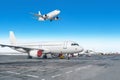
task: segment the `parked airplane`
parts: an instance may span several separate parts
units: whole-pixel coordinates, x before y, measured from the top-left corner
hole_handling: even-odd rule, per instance
[[[84,50],[83,49],[83,48],[79,46],[79,44],[75,42],[71,41],[52,42],[47,42],[33,43],[20,44],[16,42],[16,38],[15,37],[14,32],[10,31],[10,38],[11,44],[9,45],[4,44],[0,44],[1,47],[9,47],[15,50],[23,53],[27,53],[28,54],[28,58],[35,58],[33,57],[38,58],[47,58],[47,53],[48,55],[51,54],[68,54],[68,58],[69,56],[69,54],[78,53]]]
[[[58,14],[60,14],[60,10],[56,10],[52,11],[46,14],[42,15],[39,10],[38,13],[38,14],[31,13],[33,14],[33,15],[37,17],[38,21],[43,21],[48,20],[52,21],[53,20],[58,20],[59,19]]]

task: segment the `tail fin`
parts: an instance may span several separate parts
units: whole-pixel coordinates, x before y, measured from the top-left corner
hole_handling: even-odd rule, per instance
[[[16,44],[16,39],[13,31],[10,31],[9,35],[11,44]]]
[[[42,15],[40,11],[37,12],[39,13],[37,14]]]

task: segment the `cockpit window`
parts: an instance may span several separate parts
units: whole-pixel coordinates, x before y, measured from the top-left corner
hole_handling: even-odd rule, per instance
[[[78,46],[80,45],[76,43],[72,43],[71,46]]]

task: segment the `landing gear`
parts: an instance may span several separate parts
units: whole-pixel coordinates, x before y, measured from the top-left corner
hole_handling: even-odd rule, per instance
[[[59,18],[57,15],[56,19],[58,20]]]
[[[31,57],[29,54],[28,59],[32,59],[32,55]]]
[[[28,59],[32,59],[32,57],[28,52]]]
[[[69,60],[70,58],[71,57],[66,58]]]
[[[45,59],[47,59],[47,55],[46,54],[42,57]]]
[[[67,54],[67,59],[69,60],[71,56],[70,54]]]

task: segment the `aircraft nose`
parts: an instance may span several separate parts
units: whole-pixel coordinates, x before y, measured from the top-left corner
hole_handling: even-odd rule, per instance
[[[82,52],[84,49],[82,47],[79,47],[75,48],[76,52]]]
[[[79,47],[79,52],[82,52],[84,49],[81,47]]]
[[[59,13],[60,13],[60,10],[55,10]]]

